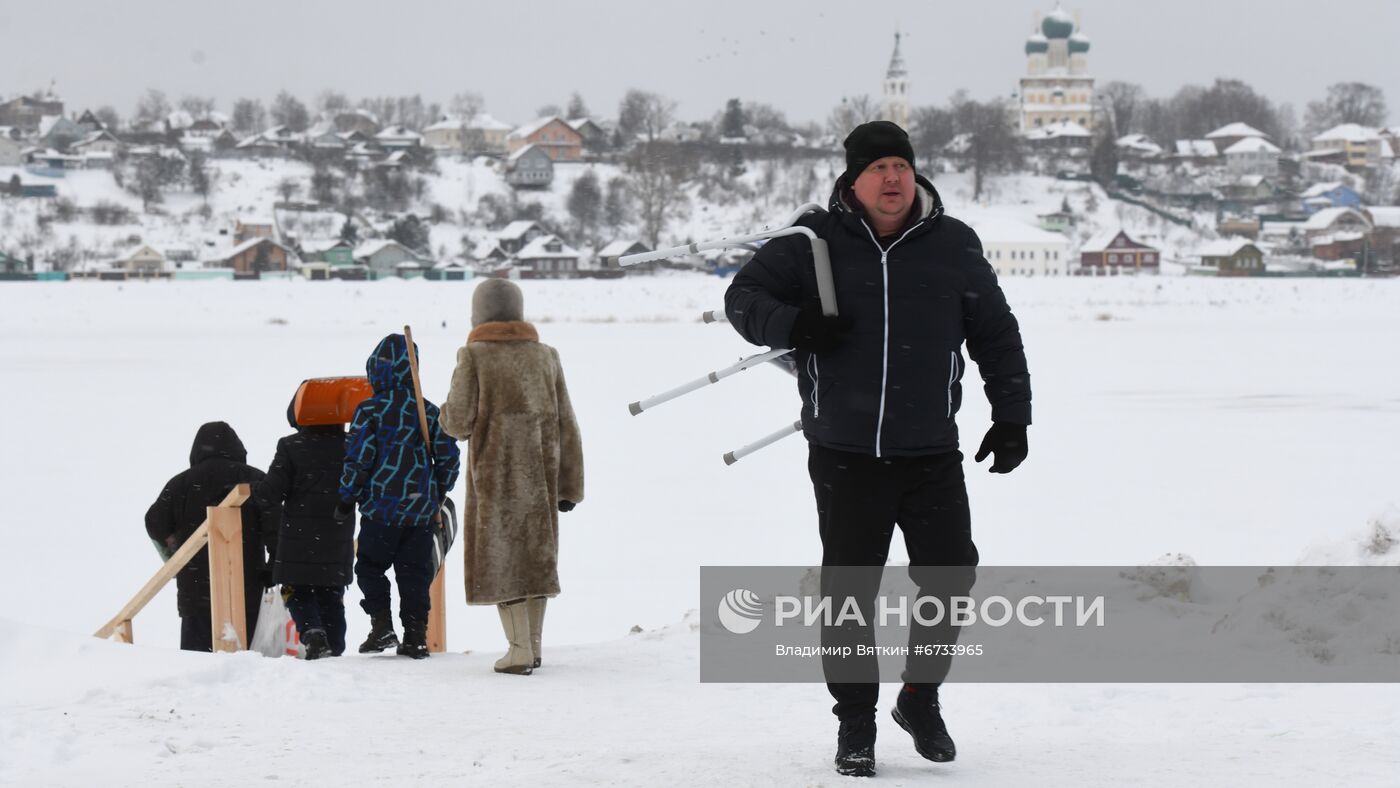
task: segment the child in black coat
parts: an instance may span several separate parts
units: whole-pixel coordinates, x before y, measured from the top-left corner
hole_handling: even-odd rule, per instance
[[[335,519],[334,512],[339,499],[337,488],[345,453],[346,432],[343,424],[308,426],[297,423],[296,398],[288,408],[288,420],[296,432],[279,440],[274,459],[263,482],[253,489],[263,511],[281,511],[272,581],[283,585],[283,597],[304,645],[308,660],[341,655],[345,648],[346,623],[343,599],[345,588],[353,579],[354,523]]]

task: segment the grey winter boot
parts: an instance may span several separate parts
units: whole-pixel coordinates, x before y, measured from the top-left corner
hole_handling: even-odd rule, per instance
[[[359,653],[377,653],[399,646],[399,640],[392,623],[392,617],[389,611],[371,613],[371,630],[365,641],[359,647]]]
[[[494,670],[499,673],[529,675],[533,670],[534,656],[531,648],[528,603],[522,601],[513,603],[497,605],[503,628],[509,644],[509,649],[506,655],[495,663]]]
[[[542,663],[542,655],[541,646],[543,621],[548,597],[534,597],[527,600],[530,637],[533,655],[533,668],[539,668]]]

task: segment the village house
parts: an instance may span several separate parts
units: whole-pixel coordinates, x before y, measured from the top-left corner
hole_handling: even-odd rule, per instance
[[[355,109],[336,112],[329,118],[334,128],[340,133],[358,132],[367,137],[372,137],[380,131],[382,127],[377,117],[370,111],[363,109]]]
[[[1119,138],[1115,144],[1121,156],[1127,159],[1153,159],[1161,157],[1164,153],[1164,149],[1144,134],[1131,134]]]
[[[274,221],[270,218],[254,217],[240,217],[236,219],[233,237],[234,244],[240,244],[250,239],[261,238],[276,239],[276,230]]]
[[[1227,171],[1234,176],[1256,175],[1273,177],[1278,174],[1281,149],[1261,137],[1248,137],[1224,149]]]
[[[1344,156],[1344,165],[1353,169],[1362,169],[1379,166],[1384,162],[1393,159],[1396,154],[1391,148],[1390,141],[1376,129],[1348,123],[1335,126],[1315,136],[1311,140],[1313,150],[1323,152],[1341,152]]]
[[[481,153],[495,155],[505,155],[510,152],[508,138],[514,127],[486,113],[477,113],[465,123],[467,151],[470,154]]]
[[[554,162],[567,161],[581,161],[583,137],[559,117],[546,117],[521,127],[511,132],[506,139],[509,153],[514,153],[530,145],[539,146]]]
[[[1032,276],[1041,275],[1062,276],[1070,273],[1070,243],[1064,235],[1046,231],[1035,226],[1008,219],[987,218],[970,222],[983,244],[983,255],[999,276]]]
[[[423,144],[438,152],[449,153],[458,153],[466,151],[467,133],[464,121],[459,118],[448,117],[423,129],[422,138]]]
[[[1155,247],[1135,241],[1123,230],[1109,230],[1093,236],[1081,247],[1080,266],[1078,273],[1095,275],[1129,273],[1158,273],[1160,269],[1160,251]]]
[[[1342,207],[1360,208],[1362,204],[1362,197],[1354,188],[1339,182],[1328,182],[1313,185],[1300,194],[1299,198],[1304,212],[1310,215],[1325,208]]]
[[[638,240],[632,239],[619,239],[611,242],[598,251],[597,255],[600,266],[605,271],[623,270],[618,260],[623,256],[653,251],[650,247]],[[644,263],[626,268],[627,272],[651,272],[655,270],[655,263]]]
[[[1025,139],[1032,148],[1039,150],[1048,150],[1071,151],[1076,150],[1087,151],[1092,143],[1092,133],[1081,124],[1065,121],[1037,127],[1025,133]]]
[[[24,144],[20,140],[20,135],[18,127],[0,127],[0,166],[19,166],[23,161]]]
[[[167,267],[167,260],[164,254],[149,245],[141,245],[120,258],[115,266],[132,274],[148,275],[164,271]]]
[[[77,142],[72,144],[70,148],[73,153],[81,155],[102,154],[115,155],[121,147],[121,142],[112,134],[104,129],[89,134]]]
[[[71,145],[87,136],[88,132],[74,120],[61,116],[47,116],[42,119],[37,139],[40,145],[62,151],[67,149]]]
[[[379,146],[387,151],[394,151],[415,148],[423,144],[423,136],[413,130],[401,125],[397,125],[385,128],[375,135],[375,141]]]
[[[1241,122],[1236,122],[1217,129],[1205,135],[1205,139],[1213,144],[1218,152],[1222,153],[1241,142],[1250,139],[1254,139],[1267,141],[1267,135],[1261,131]]]
[[[383,278],[401,275],[401,265],[406,263],[419,269],[429,266],[431,262],[400,243],[389,239],[374,239],[363,243],[354,250],[353,257],[355,263],[366,267],[374,278]]]
[[[538,145],[529,145],[511,154],[507,159],[505,166],[505,181],[514,188],[548,188],[554,179],[554,164],[552,158]]]
[[[231,268],[238,275],[250,275],[269,271],[288,271],[295,260],[294,253],[286,247],[268,237],[253,237],[221,253],[205,259],[205,267]]]
[[[514,255],[531,242],[540,237],[549,234],[535,222],[530,220],[517,220],[511,222],[504,228],[496,233],[496,243],[507,255]]]
[[[1173,157],[1176,161],[1200,164],[1213,164],[1218,162],[1219,150],[1213,141],[1207,140],[1176,140],[1174,144],[1174,152]]]
[[[1201,272],[1218,276],[1253,276],[1262,275],[1265,270],[1263,253],[1251,240],[1243,238],[1227,238],[1214,241],[1201,248],[1198,253],[1201,259]]]
[[[1302,230],[1310,243],[1322,236],[1332,236],[1342,233],[1360,233],[1368,236],[1372,229],[1371,219],[1360,209],[1344,207],[1322,209],[1312,214],[1302,225]]]
[[[579,268],[580,253],[553,235],[543,235],[531,241],[514,256],[523,278],[564,279],[577,277]]]
[[[0,126],[15,126],[25,135],[33,135],[38,133],[43,118],[47,116],[62,116],[64,112],[63,102],[51,95],[22,96],[0,103]]]

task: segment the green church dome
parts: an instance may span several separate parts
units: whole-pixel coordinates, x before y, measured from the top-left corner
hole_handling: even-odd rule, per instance
[[[1027,55],[1042,53],[1047,53],[1049,48],[1049,43],[1046,37],[1038,33],[1030,36],[1027,40],[1025,46],[1025,51]]]
[[[1076,32],[1069,40],[1068,46],[1070,54],[1081,53],[1087,53],[1090,48],[1090,42],[1089,38]]]
[[[1074,20],[1069,14],[1057,6],[1055,10],[1048,14],[1042,22],[1041,31],[1048,39],[1063,39],[1068,38],[1074,33]]]

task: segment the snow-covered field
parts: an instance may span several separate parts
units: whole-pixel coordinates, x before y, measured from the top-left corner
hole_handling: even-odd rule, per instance
[[[255,465],[269,462],[292,390],[303,377],[359,372],[378,338],[411,322],[421,347],[427,396],[440,401],[469,322],[470,282],[13,284],[0,286],[0,414],[3,421],[0,600],[0,785],[52,785],[441,784],[835,784],[831,703],[821,685],[699,685],[694,620],[702,564],[812,564],[820,558],[803,442],[792,437],[727,468],[719,455],[790,422],[798,410],[792,380],[776,369],[757,369],[634,418],[625,404],[724,365],[751,350],[726,327],[699,324],[698,312],[720,306],[725,281],[684,275],[615,281],[525,282],[527,316],[561,352],[586,442],[588,498],[562,521],[562,589],[546,620],[545,668],[529,678],[494,675],[489,665],[505,647],[494,610],[464,605],[459,562],[449,560],[449,653],[424,662],[355,656],[321,663],[179,653],[173,586],[135,620],[135,647],[89,637],[158,566],[141,518],[164,481],[184,466],[195,427],[222,418],[239,430]],[[985,564],[1135,564],[1179,551],[1204,564],[1359,563],[1374,520],[1399,531],[1400,352],[1394,349],[1400,281],[1150,279],[1003,281],[1023,328],[1037,400],[1029,461],[1011,476],[992,476],[968,462],[976,539]],[[1400,688],[1388,685],[949,685],[944,704],[960,760],[944,767],[924,762],[886,715],[878,748],[882,784],[920,784],[942,776],[971,785],[1395,785]],[[960,423],[972,449],[986,427],[987,407],[971,384]],[[347,594],[353,643],[368,629],[353,586]]]

